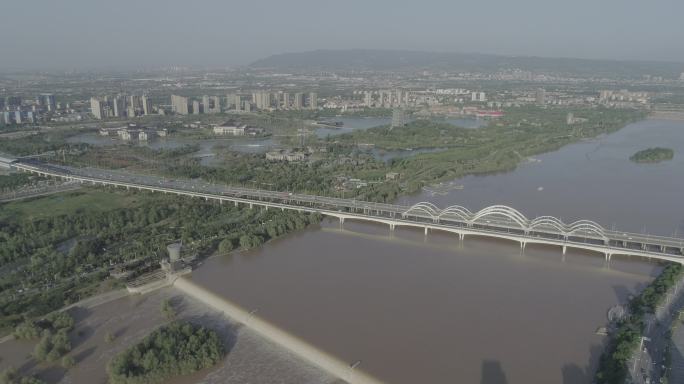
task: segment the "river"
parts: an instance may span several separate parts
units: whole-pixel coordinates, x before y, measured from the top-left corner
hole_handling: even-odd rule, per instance
[[[134,145],[145,146],[155,150],[162,149],[174,149],[189,145],[199,145],[199,150],[192,155],[201,159],[201,164],[207,166],[218,165],[220,163],[217,153],[223,147],[233,151],[245,153],[264,153],[278,146],[278,141],[271,137],[262,138],[242,137],[220,137],[209,139],[198,139],[171,137],[165,138],[157,138],[147,141],[125,141],[121,140],[117,137],[103,136],[93,132],[85,132],[67,138],[67,142],[74,143],[84,143],[97,146]]]
[[[590,383],[605,338],[595,334],[597,327],[605,325],[607,310],[645,286],[660,271],[657,264],[634,258],[615,257],[607,266],[602,256],[570,250],[565,256],[555,247],[529,246],[522,254],[517,243],[467,237],[462,246],[454,235],[399,229],[393,234],[383,225],[346,221],[342,230],[337,221],[325,220],[321,225],[269,243],[259,249],[210,259],[192,273],[192,280],[227,298],[301,338],[351,364],[361,360],[357,367],[389,383],[550,383],[579,384]],[[684,158],[684,123],[649,120],[633,124],[609,136],[568,146],[541,156],[510,173],[457,179],[465,188],[438,197],[425,193],[400,199],[405,203],[428,200],[442,207],[458,203],[474,210],[495,203],[509,204],[530,217],[549,214],[568,220],[584,218],[621,229],[670,235],[684,230]],[[636,151],[652,146],[665,146],[675,149],[674,161],[648,165],[631,163],[627,158]]]
[[[391,117],[332,117],[322,120],[340,122],[344,124],[340,127],[324,127],[316,129],[316,135],[320,138],[330,137],[352,132],[356,130],[365,130],[374,127],[391,124]],[[436,122],[445,123],[464,128],[473,129],[479,128],[487,125],[488,121],[486,120],[470,118],[450,118],[438,119],[431,119]]]

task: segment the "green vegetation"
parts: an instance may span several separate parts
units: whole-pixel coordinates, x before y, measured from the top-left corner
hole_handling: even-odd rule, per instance
[[[12,190],[25,185],[31,184],[37,177],[24,173],[14,173],[7,175],[0,175],[0,191]]]
[[[661,304],[670,288],[674,286],[682,273],[683,266],[679,264],[669,264],[653,282],[637,296],[630,301],[629,305],[630,313],[628,317],[618,324],[617,329],[611,334],[611,339],[599,360],[599,366],[595,378],[597,384],[621,384],[625,382],[628,372],[627,362],[631,357],[638,345],[644,330],[644,314],[653,313],[656,307]]]
[[[13,218],[21,218],[28,220],[46,219],[73,213],[96,214],[118,209],[137,206],[145,203],[145,199],[135,195],[128,195],[118,194],[114,199],[112,193],[101,190],[93,190],[88,192],[78,191],[35,198],[28,200],[10,202],[0,206],[0,220],[4,219],[9,220]]]
[[[67,333],[72,330],[74,325],[74,319],[66,313],[62,312],[57,312],[49,315],[39,321],[28,320],[16,327],[14,335],[17,339],[37,339],[40,335],[40,340],[34,349],[34,357],[40,361],[54,362],[71,350],[71,344]]]
[[[224,248],[241,246],[241,237],[248,236],[252,244],[260,243],[319,221],[319,216],[292,212],[250,209],[167,195],[87,188],[81,191],[0,205],[0,277],[0,329],[6,332],[25,320],[40,316],[91,295],[101,289],[102,282],[108,279],[110,271],[117,267],[134,271],[142,271],[155,266],[165,255],[165,247],[169,243],[181,238],[190,251],[202,257],[214,253],[222,242]],[[41,336],[39,332],[31,337]]]
[[[224,356],[225,352],[222,342],[216,332],[194,324],[179,322],[173,322],[156,330],[146,337],[142,341],[113,358],[107,367],[111,384],[143,384],[160,383],[171,377],[192,373],[212,366],[219,362]]]
[[[175,318],[176,314],[175,310],[172,305],[169,299],[166,299],[162,301],[161,306],[161,311],[162,315],[168,320],[171,320]]]
[[[53,333],[62,331],[67,332],[71,331],[74,325],[74,321],[72,317],[65,312],[54,312],[39,321],[31,320],[27,320],[16,327],[13,334],[15,338],[22,340],[38,339],[46,330]]]
[[[105,343],[109,344],[113,342],[115,340],[115,336],[110,332],[106,332],[104,336],[104,339]]]
[[[63,368],[68,369],[72,368],[76,363],[75,359],[71,356],[64,356],[62,359],[62,363],[61,363]]]
[[[637,163],[657,163],[665,161],[672,160],[674,156],[674,151],[669,148],[656,147],[654,148],[650,148],[636,152],[635,154],[630,157],[630,160]]]
[[[67,153],[78,153],[88,148],[88,144],[72,144],[66,142],[66,138],[78,132],[78,131],[61,131],[42,132],[35,135],[26,136],[10,140],[4,139],[0,140],[0,151],[17,156],[22,156],[39,154],[51,151],[64,151]]]
[[[12,368],[9,368],[0,373],[0,384],[44,384],[43,381],[33,377],[21,377],[18,373],[16,369]]]

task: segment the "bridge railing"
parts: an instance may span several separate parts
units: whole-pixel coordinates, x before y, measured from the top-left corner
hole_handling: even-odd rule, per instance
[[[460,213],[465,220],[459,220],[457,216],[443,216],[442,213],[457,206],[453,206],[442,210],[430,203],[421,203],[411,206],[312,195],[228,186],[222,186],[188,180],[176,180],[150,175],[132,174],[114,171],[89,168],[82,169],[35,162],[19,161],[16,166],[21,169],[53,174],[57,176],[77,178],[96,183],[102,182],[135,188],[141,187],[174,193],[182,191],[189,194],[196,194],[208,198],[232,197],[258,201],[278,202],[290,206],[307,206],[352,212],[361,212],[366,215],[386,218],[390,217],[396,220],[406,219],[418,222],[437,224],[448,224],[467,227],[477,226],[490,227],[501,233],[509,233],[522,230],[526,235],[532,232],[551,236],[576,237],[592,241],[636,243],[684,249],[684,239],[680,238],[632,233],[612,230],[591,231],[571,233],[561,230],[556,226],[541,226],[530,229],[529,224],[538,219],[528,219],[512,208],[503,206],[493,206],[474,213],[462,207],[458,207]],[[567,229],[571,226],[549,216],[557,223]],[[587,221],[578,221],[592,224],[588,226],[591,230],[596,223]],[[422,209],[414,209],[417,205]],[[482,214],[484,210],[489,216]]]

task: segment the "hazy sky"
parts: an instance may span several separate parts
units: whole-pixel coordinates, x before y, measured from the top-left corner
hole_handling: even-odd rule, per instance
[[[190,65],[209,66],[240,65],[271,54],[315,49],[372,48],[493,53],[540,56],[684,61],[684,0],[410,0],[182,0],[6,0],[0,8],[0,70],[17,69],[149,67],[163,65]]]

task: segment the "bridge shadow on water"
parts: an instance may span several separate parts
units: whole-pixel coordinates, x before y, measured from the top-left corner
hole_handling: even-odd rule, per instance
[[[562,384],[591,384],[593,381],[598,360],[603,350],[603,345],[594,345],[590,347],[590,356],[585,368],[573,363],[562,365],[561,372]],[[482,361],[481,370],[481,375],[480,384],[510,384],[500,361],[491,359],[486,359]]]
[[[508,384],[507,379],[500,362],[496,360],[489,360],[487,359],[482,362],[481,371],[481,377],[480,384]]]
[[[598,361],[602,352],[604,347],[601,345],[592,345],[590,348],[590,356],[587,365],[583,368],[578,365],[573,363],[564,365],[561,369],[562,381],[563,384],[590,384],[594,382],[594,377],[596,369],[598,365]]]

